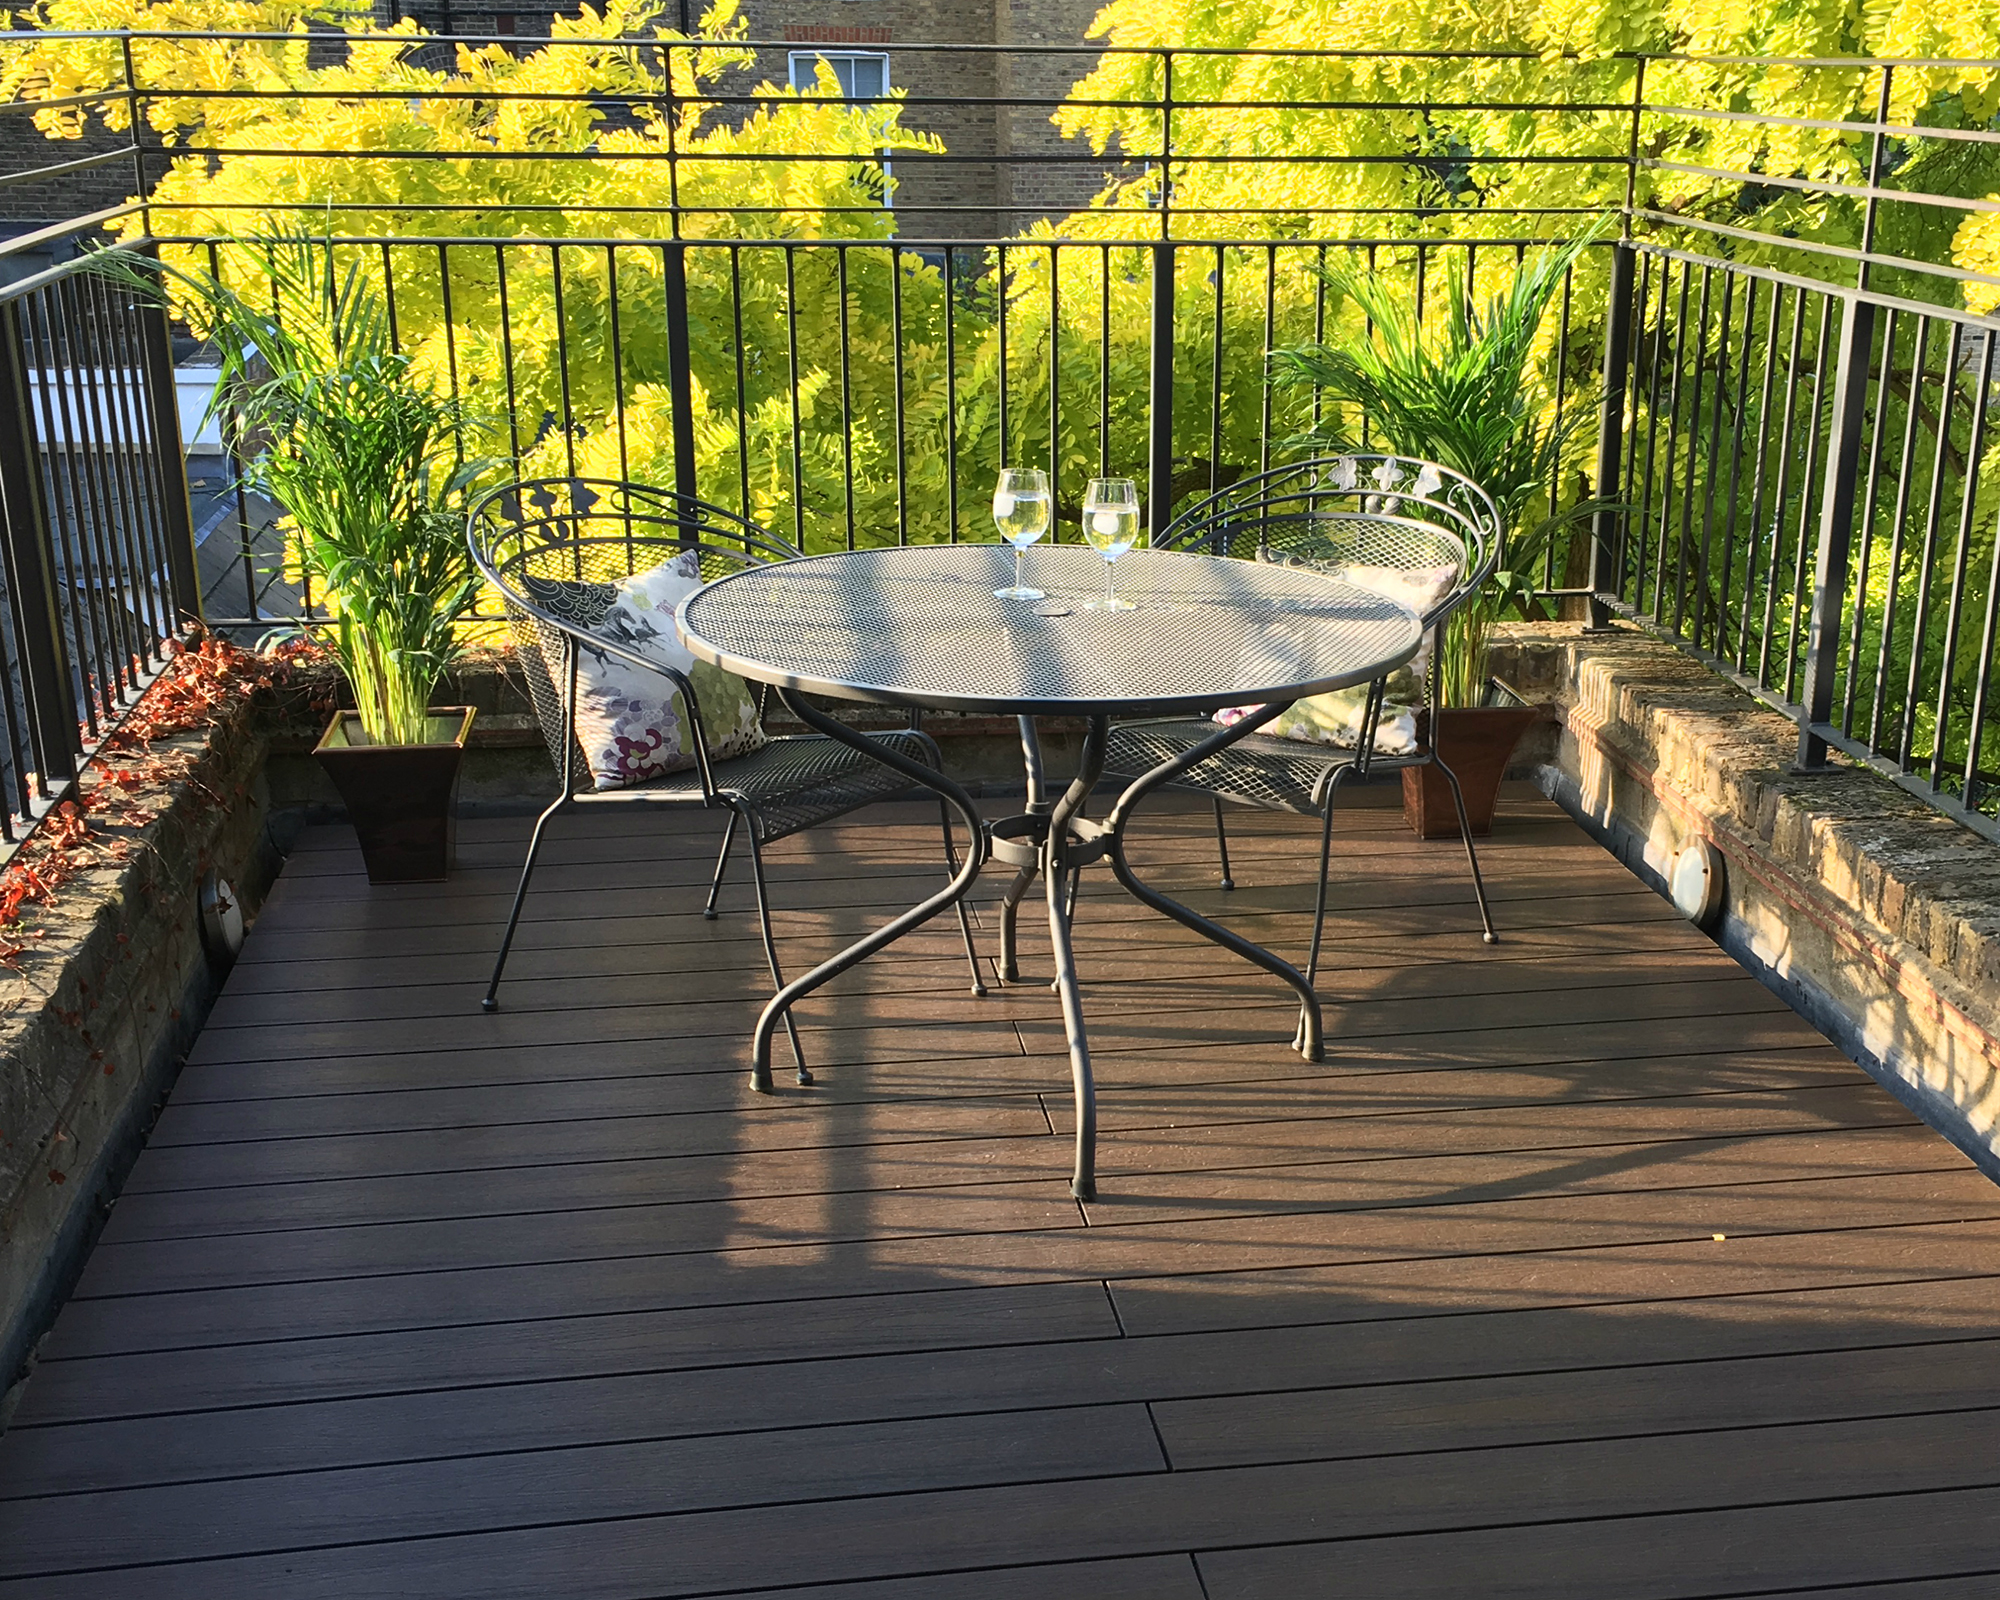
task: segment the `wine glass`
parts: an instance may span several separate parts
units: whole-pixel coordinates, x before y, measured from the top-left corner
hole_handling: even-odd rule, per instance
[[[993,498],[993,515],[1001,536],[1014,547],[1015,577],[1013,585],[993,591],[998,598],[1036,602],[1045,598],[1043,591],[1026,586],[1022,575],[1022,557],[1025,549],[1043,537],[1051,525],[1051,499],[1047,475],[1039,469],[1002,468]]]
[[[1091,608],[1115,611],[1135,610],[1133,604],[1116,596],[1113,574],[1115,561],[1138,542],[1140,517],[1137,485],[1132,479],[1091,479],[1083,502],[1082,525],[1086,541],[1101,554],[1105,562],[1106,590],[1102,599],[1090,602]]]

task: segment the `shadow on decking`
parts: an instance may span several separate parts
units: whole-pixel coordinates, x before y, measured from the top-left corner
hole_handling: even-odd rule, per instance
[[[1991,1569],[2000,1192],[1544,803],[1518,796],[1486,856],[1505,942],[1483,948],[1455,853],[1415,842],[1382,810],[1343,820],[1328,973],[1329,1061],[1309,1068],[1286,1048],[1293,1015],[1273,984],[1099,887],[1086,896],[1077,933],[1102,1095],[1100,1201],[1067,1197],[1068,1065],[1035,921],[1026,919],[1029,982],[975,1001],[948,921],[848,977],[803,1012],[818,1086],[748,1094],[746,1032],[767,987],[743,890],[718,924],[696,915],[714,835],[601,816],[558,838],[497,1017],[475,1011],[525,824],[472,823],[450,885],[371,893],[337,833],[311,837],[287,869],[0,1447],[0,1596],[632,1596],[779,1593],[801,1600],[994,1600],[998,1597],[1698,1596],[1895,1583],[1884,1595],[1959,1600]],[[786,958],[799,967],[923,892],[936,872],[933,813],[886,808],[773,852]],[[1136,851],[1142,871],[1285,950],[1304,944],[1309,825],[1263,816],[1236,824],[1237,893],[1214,890],[1204,814],[1167,812]]]

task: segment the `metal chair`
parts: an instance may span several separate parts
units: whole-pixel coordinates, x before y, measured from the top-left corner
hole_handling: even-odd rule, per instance
[[[1382,588],[1385,574],[1450,574],[1421,619],[1432,640],[1429,669],[1420,678],[1421,707],[1434,705],[1445,622],[1474,595],[1493,570],[1501,532],[1497,509],[1477,483],[1447,467],[1392,455],[1365,452],[1302,462],[1243,480],[1189,508],[1162,532],[1155,546],[1253,559],[1308,564],[1341,574],[1364,587]],[[1367,687],[1354,750],[1255,733],[1185,774],[1176,785],[1206,793],[1213,801],[1223,889],[1232,889],[1223,801],[1320,817],[1322,837],[1307,981],[1316,981],[1326,909],[1332,814],[1341,782],[1410,767],[1436,766],[1452,791],[1486,943],[1497,941],[1457,777],[1439,754],[1422,718],[1415,753],[1385,756],[1374,749],[1389,681],[1380,678]],[[1112,730],[1107,770],[1139,774],[1178,756],[1215,730],[1211,721],[1175,720],[1123,723]]]
[[[483,496],[468,516],[473,560],[501,598],[563,793],[537,818],[483,1007],[492,1012],[547,826],[557,814],[572,806],[632,802],[730,811],[703,916],[711,919],[738,834],[746,839],[764,949],[775,985],[785,982],[774,938],[762,847],[908,789],[908,779],[859,751],[819,734],[774,737],[757,750],[727,759],[712,758],[702,727],[696,690],[686,675],[602,627],[623,582],[693,550],[704,582],[751,566],[798,557],[798,552],[730,511],[669,491],[613,480],[554,478],[511,483]],[[629,787],[599,791],[575,730],[581,644],[669,679],[685,698],[694,766]],[[866,737],[936,770],[942,768],[938,746],[913,717],[908,728]],[[969,921],[962,904],[958,913],[975,994],[985,994]],[[949,813],[940,801],[947,874],[959,870]],[[786,1021],[801,1083],[812,1082],[794,1023]]]

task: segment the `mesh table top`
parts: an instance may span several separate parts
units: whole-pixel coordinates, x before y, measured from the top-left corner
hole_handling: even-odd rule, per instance
[[[1103,589],[1103,561],[1086,546],[1035,547],[1025,559],[1025,581],[1050,596],[1043,603],[999,600],[992,590],[1013,581],[1013,552],[1000,544],[873,549],[788,562],[730,575],[687,598],[676,615],[682,638],[695,657],[756,680],[836,698],[998,714],[1167,714],[1300,698],[1370,680],[1410,659],[1421,640],[1417,617],[1398,603],[1309,569],[1184,553],[1134,550],[1117,562],[1118,592],[1138,609],[1120,612],[1085,608]]]

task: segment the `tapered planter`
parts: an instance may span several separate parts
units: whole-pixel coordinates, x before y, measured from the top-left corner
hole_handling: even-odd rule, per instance
[[[1471,832],[1477,837],[1490,834],[1499,788],[1518,741],[1545,714],[1535,706],[1501,706],[1420,712],[1419,738],[1426,737],[1428,718],[1438,717],[1435,749],[1459,780]],[[1458,820],[1448,779],[1434,764],[1403,769],[1404,819],[1424,839],[1457,836]]]
[[[342,798],[356,832],[371,883],[425,882],[445,879],[452,865],[455,841],[455,799],[464,749],[476,711],[470,707],[437,707],[430,712],[431,742],[414,745],[381,745],[368,742],[357,712],[337,712],[314,752]]]

